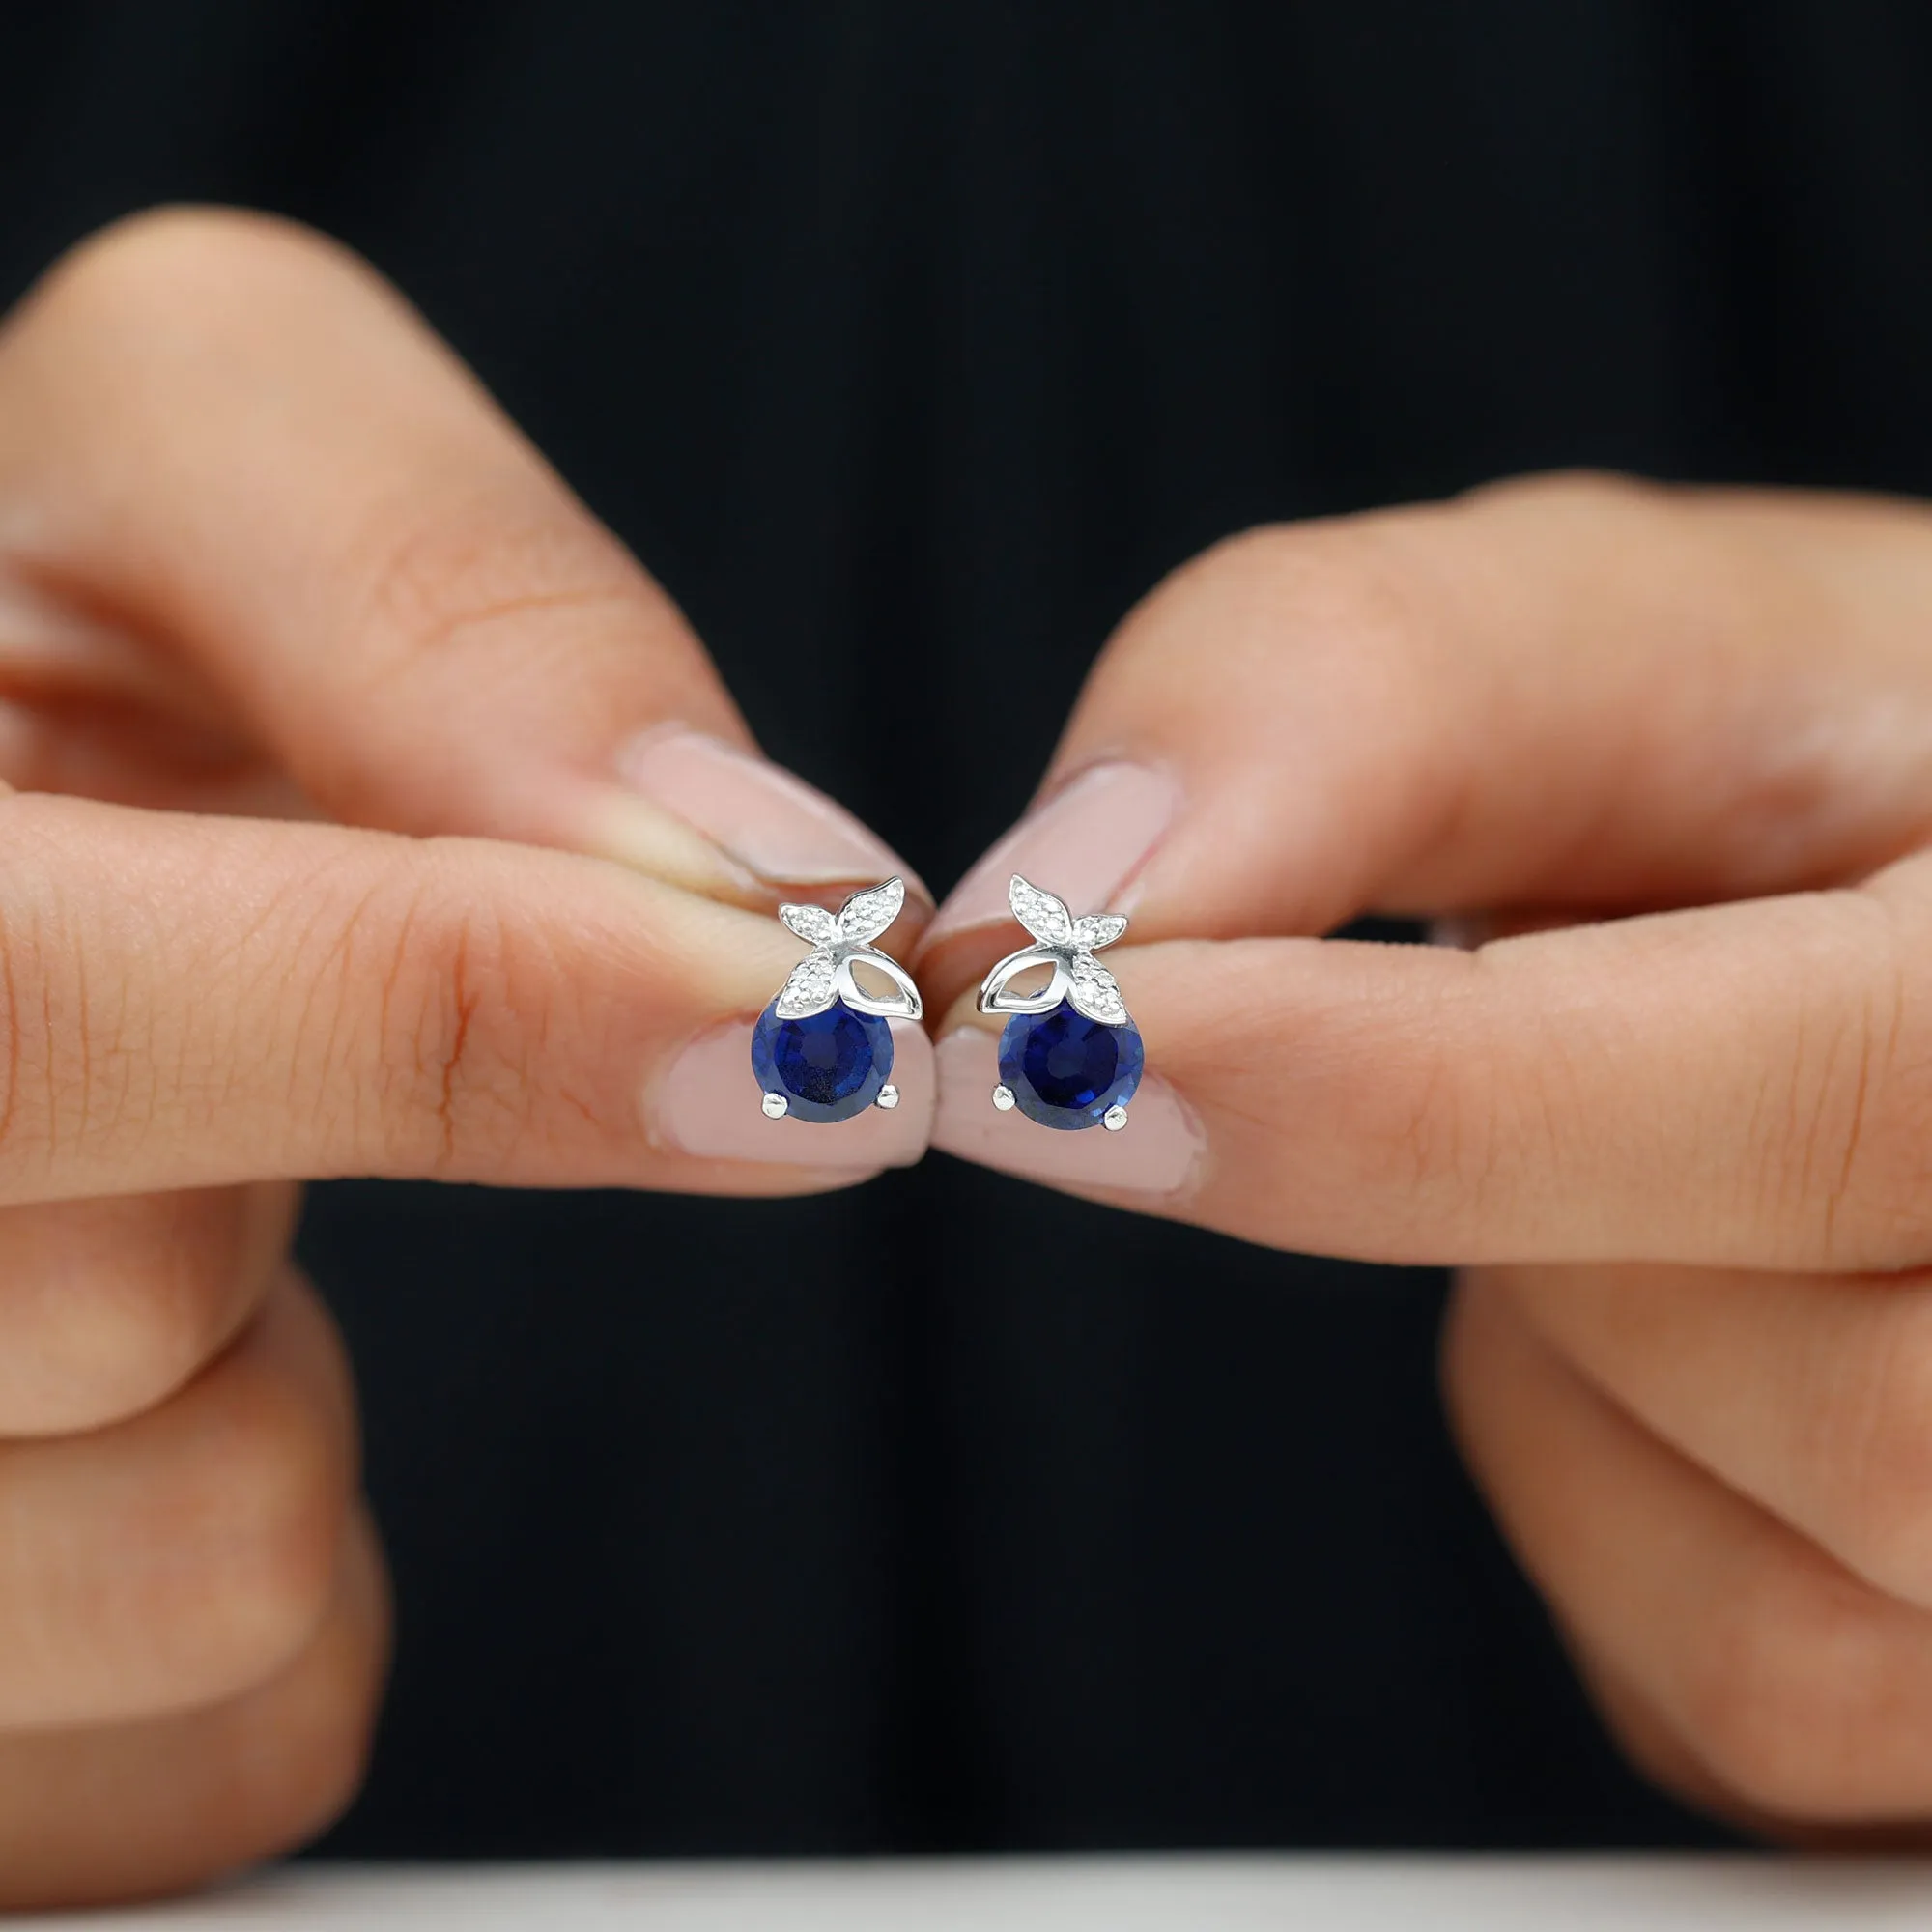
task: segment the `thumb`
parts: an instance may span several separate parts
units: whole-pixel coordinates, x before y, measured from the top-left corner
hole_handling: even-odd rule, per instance
[[[1015,870],[1085,912],[1131,913],[1133,940],[1321,934],[1363,914],[1449,916],[1522,908],[1577,916],[1747,896],[1855,878],[1914,848],[1925,835],[1932,759],[1932,681],[1918,617],[1932,606],[1932,526],[1921,510],[1875,499],[1667,490],[1604,478],[1547,477],[1492,488],[1451,502],[1257,532],[1224,544],[1177,573],[1131,614],[1096,664],[1034,810],[961,881],[927,932],[921,965],[938,1008],[1011,942],[1006,886]]]
[[[801,890],[818,895],[909,870],[879,839],[823,794],[762,759],[714,668],[673,604],[576,498],[414,314],[362,264],[319,237],[263,216],[180,210],[136,218],[98,236],[54,270],[0,336],[0,531],[14,571],[69,589],[187,660],[326,811],[347,821],[419,834],[457,832],[564,847],[616,859],[709,895],[753,906]]]

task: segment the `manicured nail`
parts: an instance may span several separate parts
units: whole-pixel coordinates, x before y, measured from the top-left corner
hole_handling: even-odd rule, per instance
[[[619,751],[617,777],[632,794],[699,834],[746,872],[766,883],[801,885],[877,881],[898,874],[920,895],[925,891],[905,862],[846,810],[791,773],[709,736],[678,726],[641,734]]]
[[[928,1037],[916,1022],[889,1021],[895,1045],[891,1081],[900,1097],[892,1109],[871,1106],[854,1119],[830,1124],[765,1116],[751,1061],[752,1022],[735,1022],[712,1030],[689,1045],[671,1066],[652,1101],[652,1127],[658,1137],[689,1153],[704,1157],[783,1163],[805,1167],[867,1169],[915,1164],[928,1145],[935,1104],[934,1054]]]
[[[1495,935],[1492,923],[1474,914],[1458,914],[1438,917],[1429,922],[1424,932],[1428,944],[1448,949],[1466,951],[1478,950]]]
[[[1028,1179],[1075,1188],[1170,1195],[1187,1186],[1205,1149],[1205,1138],[1187,1107],[1170,1085],[1150,1071],[1127,1106],[1128,1124],[1118,1133],[1100,1129],[1063,1131],[1040,1126],[1016,1110],[996,1110],[990,1095],[999,1082],[997,1036],[967,1025],[945,1037],[936,1050],[938,1099],[930,1144],[946,1152]]]
[[[1009,922],[1009,882],[1015,871],[1046,888],[1083,914],[1114,909],[1152,853],[1174,816],[1180,798],[1176,781],[1158,769],[1125,762],[1113,762],[1091,767],[1032,811],[987,851],[948,897],[925,936],[925,945],[975,925]]]

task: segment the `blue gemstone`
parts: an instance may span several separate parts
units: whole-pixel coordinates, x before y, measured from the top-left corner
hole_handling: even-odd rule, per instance
[[[1012,1016],[1002,1033],[999,1061],[1002,1081],[1013,1093],[1018,1109],[1037,1123],[1062,1130],[1083,1129],[1098,1124],[1111,1106],[1126,1103],[1138,1087],[1145,1056],[1140,1033],[1133,1025],[1112,1026],[1089,1019],[1064,1000],[1048,1013]]]
[[[792,1116],[813,1122],[835,1122],[854,1118],[873,1103],[891,1074],[895,1050],[889,1023],[881,1017],[856,1012],[838,1000],[825,1011],[804,1018],[779,1019],[776,1001],[760,1015],[752,1039],[752,1065],[761,1093],[782,1093]]]

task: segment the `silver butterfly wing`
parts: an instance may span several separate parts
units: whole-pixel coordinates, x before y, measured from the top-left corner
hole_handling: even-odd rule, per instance
[[[899,915],[905,899],[905,887],[902,879],[895,877],[876,887],[853,895],[843,905],[836,923],[837,937],[846,943],[867,944],[886,931]]]
[[[1054,895],[1034,886],[1017,873],[1009,880],[1009,905],[1015,919],[1037,940],[1049,946],[1065,947],[1073,943],[1073,923],[1066,905]]]
[[[779,909],[779,915],[783,923],[797,936],[814,947],[831,946],[839,936],[838,923],[832,914],[819,906],[808,904],[782,904]]]
[[[1106,968],[1088,956],[1076,954],[1070,963],[1069,998],[1077,1010],[1090,1019],[1112,1026],[1122,1026],[1129,1023],[1127,1010],[1114,976]]]
[[[1080,918],[1073,923],[1072,944],[1081,951],[1092,951],[1112,944],[1126,930],[1128,920],[1122,915],[1089,915]]]
[[[833,954],[828,951],[814,951],[792,970],[776,1003],[777,1016],[781,1019],[805,1018],[828,1009],[834,1001],[837,967]]]

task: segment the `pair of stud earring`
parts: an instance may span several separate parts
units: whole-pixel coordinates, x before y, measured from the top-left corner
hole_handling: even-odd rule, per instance
[[[1143,1044],[1113,976],[1093,954],[1122,937],[1128,922],[1121,915],[1072,916],[1065,902],[1015,874],[1009,884],[1010,910],[1035,942],[998,961],[987,974],[977,998],[980,1012],[1009,1014],[999,1046],[1000,1083],[992,1090],[991,1104],[1055,1129],[1122,1128],[1145,1064]],[[873,1105],[891,1110],[900,1097],[890,1080],[895,1053],[889,1020],[923,1017],[921,993],[906,970],[871,943],[885,933],[903,909],[905,887],[897,877],[849,897],[837,916],[815,905],[781,905],[778,917],[812,949],[755,1024],[751,1058],[766,1116],[823,1123],[850,1120]],[[889,984],[890,992],[867,992],[854,975],[863,965]],[[1014,980],[1047,968],[1047,982],[1031,992],[1013,991]]]

